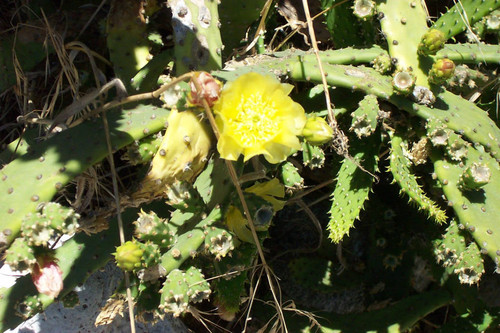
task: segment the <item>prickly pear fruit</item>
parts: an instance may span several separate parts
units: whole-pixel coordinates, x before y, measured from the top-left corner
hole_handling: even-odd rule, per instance
[[[422,37],[421,41],[418,47],[418,53],[424,55],[432,55],[443,48],[446,41],[445,35],[442,31],[435,29],[428,29]]]
[[[51,255],[44,254],[38,257],[36,262],[32,269],[31,273],[33,282],[39,292],[46,295],[50,297],[56,298],[63,289],[63,275],[62,271]]]
[[[429,73],[429,82],[436,84],[441,84],[443,83],[453,76],[455,69],[455,65],[453,61],[447,58],[443,58],[437,60],[433,65]]]
[[[33,266],[36,262],[33,248],[27,244],[24,238],[16,238],[9,248],[6,250],[5,257],[5,263],[9,265],[12,270],[17,271],[23,271]]]
[[[155,212],[145,213],[142,209],[139,214],[139,218],[134,222],[135,226],[135,234],[138,239],[145,241],[151,241],[158,245],[162,248],[167,247],[171,245],[173,240],[172,239],[173,235],[171,235],[167,221],[158,217]]]
[[[141,267],[141,261],[144,251],[136,241],[128,241],[116,248],[116,252],[114,254],[117,266],[126,271],[133,271],[133,270]]]

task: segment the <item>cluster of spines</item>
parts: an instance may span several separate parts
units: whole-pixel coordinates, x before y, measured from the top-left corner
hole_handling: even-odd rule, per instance
[[[435,249],[434,251],[437,261],[443,265],[443,267],[452,269],[453,273],[457,274],[461,283],[468,284],[478,284],[481,277],[484,272],[484,268],[483,261],[480,250],[475,242],[468,242],[463,230],[460,229],[460,225],[453,219],[443,235],[442,238],[434,242]]]
[[[438,223],[443,223],[447,220],[446,213],[431,199],[430,199],[422,189],[421,185],[418,183],[416,175],[410,170],[410,161],[405,156],[402,147],[403,141],[402,137],[396,134],[392,134],[391,137],[390,170],[393,175],[395,183],[396,181],[401,188],[401,192],[406,193],[412,202],[416,203],[419,208],[423,210]]]

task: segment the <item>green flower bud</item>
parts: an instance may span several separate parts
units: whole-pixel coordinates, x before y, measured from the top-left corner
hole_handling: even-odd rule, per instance
[[[333,130],[328,124],[325,119],[317,116],[313,116],[308,118],[302,132],[302,136],[311,144],[316,145],[321,145],[326,143],[332,140],[333,134]]]
[[[435,29],[428,29],[422,37],[421,41],[418,47],[418,53],[424,55],[432,55],[436,54],[439,50],[443,48],[446,41],[445,35],[442,31]]]
[[[143,251],[137,243],[132,241],[128,241],[116,248],[116,252],[114,253],[115,259],[117,263],[117,266],[126,271],[131,271],[137,268],[141,267],[141,260],[143,253]]]
[[[447,80],[452,77],[455,71],[455,65],[453,61],[444,57],[443,59],[438,59],[433,65],[429,73],[429,82],[435,84],[439,84],[443,83]]]

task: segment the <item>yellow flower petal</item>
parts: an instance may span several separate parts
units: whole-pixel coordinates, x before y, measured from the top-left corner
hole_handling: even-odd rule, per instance
[[[244,190],[247,192],[255,194],[272,204],[274,210],[277,211],[282,210],[285,204],[285,201],[276,199],[275,197],[280,198],[284,198],[285,192],[284,185],[279,182],[277,178],[274,178],[269,181],[260,183],[258,182]]]
[[[304,109],[299,104],[294,102],[288,95],[294,87],[288,84],[282,84],[272,76],[266,76],[256,73],[248,73],[227,84],[222,92],[218,102],[214,106],[214,112],[216,116],[216,123],[221,135],[217,147],[222,158],[236,160],[240,154],[244,155],[245,161],[254,156],[262,154],[271,163],[278,163],[284,160],[295,150],[300,149],[298,138],[306,122]]]
[[[251,232],[247,226],[247,220],[243,216],[239,209],[234,206],[230,206],[227,211],[225,220],[229,230],[235,234],[240,240],[250,243],[255,244],[254,240]]]

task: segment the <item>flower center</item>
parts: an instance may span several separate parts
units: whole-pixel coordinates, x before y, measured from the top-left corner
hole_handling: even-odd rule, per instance
[[[229,125],[234,133],[237,133],[243,147],[251,147],[272,140],[277,133],[278,127],[277,119],[274,119],[277,111],[273,101],[263,100],[262,95],[253,95],[249,96],[242,96],[241,100],[237,107],[237,116],[234,118],[229,120]]]

